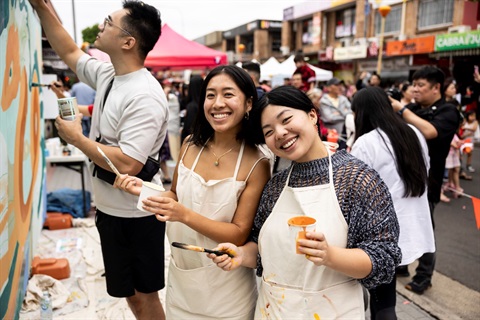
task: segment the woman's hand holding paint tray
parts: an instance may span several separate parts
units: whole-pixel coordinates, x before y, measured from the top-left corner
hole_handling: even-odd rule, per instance
[[[219,251],[208,249],[201,247],[187,244],[176,242],[172,242],[172,246],[174,247],[193,251],[210,253],[220,256],[225,254],[232,258],[233,258],[233,255],[227,252],[223,251]]]

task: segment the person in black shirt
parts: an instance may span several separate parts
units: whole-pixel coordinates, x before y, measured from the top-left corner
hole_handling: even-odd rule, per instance
[[[252,61],[248,61],[243,63],[242,66],[243,69],[248,72],[255,84],[257,92],[258,98],[259,100],[265,94],[265,90],[261,87],[260,83],[261,71],[260,65],[257,63]]]
[[[460,119],[460,115],[454,104],[445,101],[442,92],[445,76],[442,70],[433,66],[426,66],[414,72],[413,79],[414,92],[413,95],[415,102],[400,109],[398,104],[394,105],[394,109],[398,108],[398,113],[403,117],[405,121],[413,125],[417,126],[419,117],[429,122],[434,126],[435,130],[425,135],[429,150],[430,164],[428,184],[428,197],[433,226],[434,222],[433,212],[436,205],[440,200],[441,189],[445,166],[445,161],[450,149],[450,144],[455,133],[458,128]],[[421,294],[427,289],[431,287],[431,280],[435,264],[435,253],[426,253],[419,260],[419,264],[416,269],[416,273],[411,282],[404,287],[416,293]],[[407,270],[404,275],[408,275]]]

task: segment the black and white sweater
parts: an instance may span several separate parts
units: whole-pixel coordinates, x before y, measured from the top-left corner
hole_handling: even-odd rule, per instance
[[[391,281],[394,275],[395,267],[401,262],[401,251],[398,246],[399,226],[392,200],[388,188],[376,171],[358,159],[343,151],[339,151],[332,156],[334,186],[339,204],[348,226],[347,248],[360,248],[368,254],[373,264],[372,272],[365,278],[359,281],[368,289]],[[251,236],[252,241],[258,243],[259,232],[272,210],[284,187],[290,167],[272,177],[265,187],[257,211]],[[304,163],[292,163],[293,167],[289,183],[290,187],[304,187],[328,183],[328,158],[323,158]],[[257,262],[257,275],[261,276],[263,271],[260,255]]]

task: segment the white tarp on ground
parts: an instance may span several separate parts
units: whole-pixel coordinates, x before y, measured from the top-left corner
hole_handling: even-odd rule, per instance
[[[276,74],[273,75],[271,81],[272,87],[278,86],[283,84],[283,78],[291,78],[296,68],[294,60],[294,55],[292,55],[287,59],[279,64]],[[327,81],[333,77],[333,72],[319,68],[309,64],[306,64],[315,71],[316,75],[316,81]]]

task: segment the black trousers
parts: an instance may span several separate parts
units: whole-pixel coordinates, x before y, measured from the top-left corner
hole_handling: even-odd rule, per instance
[[[397,319],[395,311],[396,299],[396,277],[395,275],[390,283],[384,284],[372,289],[369,289],[370,297],[370,308],[371,320],[395,320]]]

